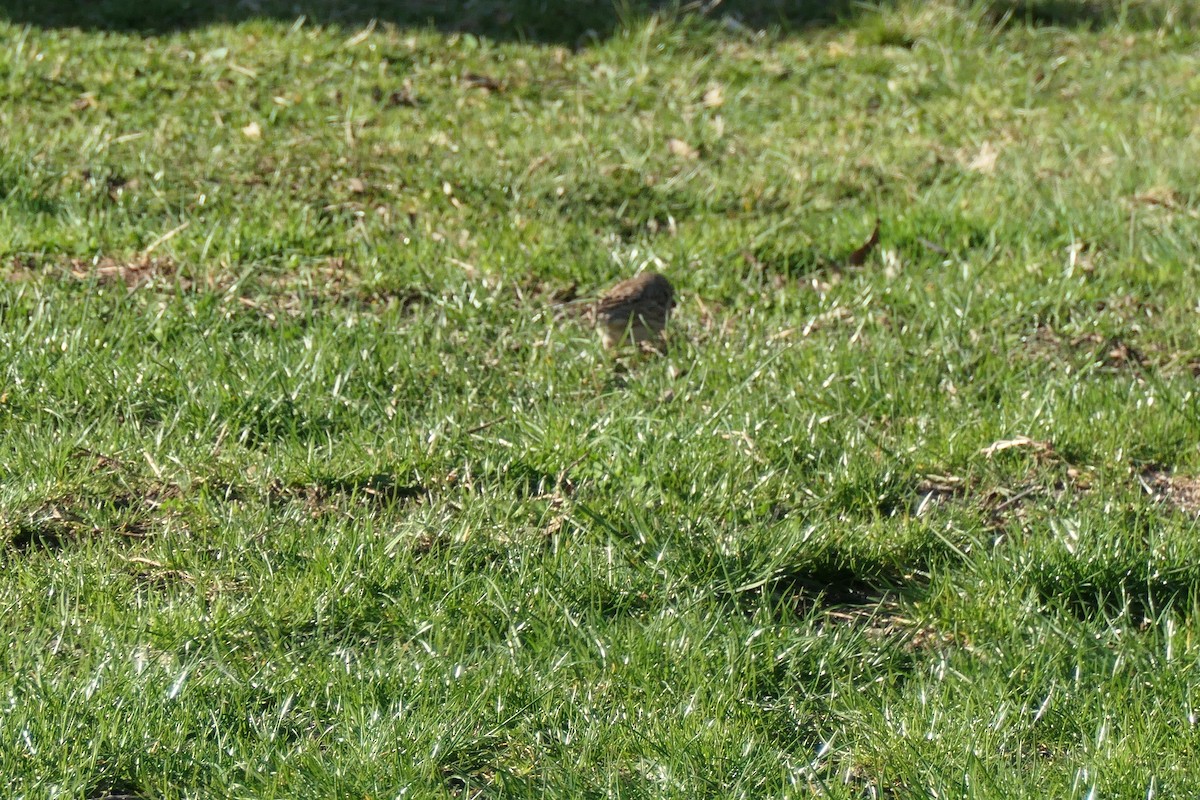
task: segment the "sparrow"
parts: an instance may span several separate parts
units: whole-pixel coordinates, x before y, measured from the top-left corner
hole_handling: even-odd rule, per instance
[[[671,310],[675,307],[674,288],[666,277],[658,273],[646,272],[621,282],[614,286],[595,303],[593,313],[605,346],[611,348],[625,342],[637,345],[646,344],[658,350]]]

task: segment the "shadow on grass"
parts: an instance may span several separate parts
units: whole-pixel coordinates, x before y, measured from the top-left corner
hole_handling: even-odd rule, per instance
[[[71,526],[54,521],[38,521],[15,526],[7,538],[7,546],[17,553],[46,552],[55,552],[64,548],[71,539],[78,538],[78,532]]]
[[[114,783],[107,784],[104,788],[99,788],[88,794],[88,800],[140,800],[151,795],[141,793],[141,789],[132,781],[121,780]]]
[[[656,11],[673,10],[731,21],[730,25],[758,29],[777,27],[787,30],[841,23],[871,11],[870,5],[852,0],[643,0],[91,0],[0,0],[0,17],[18,24],[159,33],[218,23],[234,23],[254,19],[295,20],[303,15],[314,24],[366,25],[372,20],[408,27],[430,26],[446,32],[467,32],[496,39],[576,45],[607,37],[622,27]]]
[[[0,521],[0,546],[17,553],[24,554],[39,552],[57,552],[70,544],[83,538],[91,529],[80,514],[73,510],[68,502],[49,502],[35,510],[19,515],[19,519],[13,522]]]
[[[1035,587],[1044,602],[1057,604],[1082,620],[1094,619],[1098,612],[1110,617],[1122,614],[1137,622],[1158,617],[1163,611],[1174,608],[1186,612],[1194,608],[1200,589],[1200,577],[1194,567],[1155,568],[1144,560],[1116,561],[1099,564],[1068,563],[1064,560],[1046,565],[1035,575]]]
[[[378,510],[385,510],[412,501],[424,499],[430,497],[430,490],[419,482],[399,481],[394,473],[387,472],[346,477],[323,476],[309,483],[294,483],[286,485],[278,482],[269,487],[268,496],[273,503],[296,500],[302,501],[314,512],[331,510],[341,501],[354,500]]]
[[[1038,558],[1031,574],[1032,584],[1044,602],[1057,605],[1083,620],[1094,618],[1098,612],[1110,617],[1126,613],[1134,620],[1153,619],[1170,607],[1191,614],[1200,598],[1200,566],[1192,548],[1183,548],[1164,540],[1159,530],[1167,523],[1159,512],[1142,509],[1129,509],[1120,514],[1109,513],[1113,530],[1096,530],[1085,525],[1071,535],[1075,540],[1070,548],[1058,543]],[[1194,518],[1185,514],[1187,528],[1194,528]]]
[[[1104,0],[992,0],[987,7],[987,16],[995,24],[1094,30],[1120,24],[1133,29],[1157,29],[1171,24],[1185,25],[1196,20],[1195,12],[1179,8],[1179,4],[1155,0],[1138,4],[1129,4]]]
[[[373,21],[408,27],[431,26],[441,31],[470,33],[500,40],[516,40],[577,46],[602,39],[652,13],[674,11],[728,21],[731,28],[792,30],[849,23],[893,1],[881,0],[869,4],[860,0],[89,0],[0,0],[0,18],[23,25],[160,33],[219,23],[235,23],[255,19],[295,20],[302,16],[312,23],[361,26]],[[984,11],[994,24],[1094,29],[1121,23],[1134,29],[1154,29],[1170,24],[1187,26],[1200,15],[1166,0],[1151,0],[1134,6],[1103,0],[991,0]]]

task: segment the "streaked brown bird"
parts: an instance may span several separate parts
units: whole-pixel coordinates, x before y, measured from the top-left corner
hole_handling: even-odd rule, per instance
[[[666,277],[658,273],[647,272],[618,283],[597,302],[593,312],[605,346],[612,348],[624,342],[636,345],[646,344],[658,350],[661,346],[661,337],[675,303],[673,286]]]

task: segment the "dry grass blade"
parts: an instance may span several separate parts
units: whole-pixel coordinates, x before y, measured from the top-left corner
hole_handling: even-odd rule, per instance
[[[1036,440],[1022,435],[1010,439],[997,441],[980,450],[981,454],[989,458],[1000,452],[1012,449],[1027,449],[1039,456],[1048,456],[1054,453],[1053,445],[1047,441]]]

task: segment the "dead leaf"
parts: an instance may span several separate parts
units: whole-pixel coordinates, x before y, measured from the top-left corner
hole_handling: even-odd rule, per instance
[[[877,245],[879,241],[880,231],[880,219],[876,218],[875,225],[870,237],[859,247],[852,252],[847,259],[848,266],[861,266]]]
[[[694,160],[699,158],[699,151],[682,139],[671,137],[667,142],[668,149],[674,156],[688,160]]]
[[[718,84],[711,84],[705,91],[702,96],[702,104],[708,108],[717,108],[724,104],[725,100],[722,87]]]
[[[1054,453],[1053,445],[1049,441],[1036,440],[1023,435],[1005,440],[999,440],[982,449],[980,453],[989,458],[999,452],[1016,448],[1028,449],[1038,456],[1047,456]]]
[[[259,140],[262,136],[262,130],[260,126],[257,122],[252,122],[242,128],[241,129],[242,134],[247,138],[251,140]]]
[[[347,188],[350,193],[355,194],[361,194],[365,193],[366,189],[365,183],[360,179],[355,177],[349,179],[347,182]]]

